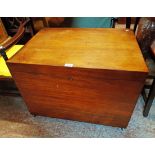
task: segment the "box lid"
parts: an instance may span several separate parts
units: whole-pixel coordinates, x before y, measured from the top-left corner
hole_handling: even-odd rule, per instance
[[[101,28],[45,28],[40,31],[16,54],[8,61],[8,63],[35,64],[57,66],[73,67],[101,69],[121,70],[132,71],[146,72],[148,71],[142,55],[134,34],[131,30],[123,29]]]

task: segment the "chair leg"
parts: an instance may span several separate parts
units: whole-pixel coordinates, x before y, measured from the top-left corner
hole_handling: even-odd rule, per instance
[[[126,28],[130,29],[131,23],[131,17],[126,17]]]
[[[136,31],[136,29],[140,19],[140,17],[136,17],[136,19],[134,27],[134,34]]]
[[[147,117],[149,112],[152,105],[153,100],[155,96],[155,80],[153,80],[152,86],[151,86],[149,94],[147,99],[145,103],[143,114],[144,117]]]
[[[147,99],[145,91],[145,89],[144,87],[141,93],[144,101],[145,103]]]

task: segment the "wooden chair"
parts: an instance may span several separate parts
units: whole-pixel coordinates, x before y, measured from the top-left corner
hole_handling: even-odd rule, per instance
[[[148,116],[149,112],[153,102],[155,95],[155,62],[154,60],[150,58],[150,60],[148,60],[146,59],[147,64],[149,69],[149,74],[148,79],[153,81],[152,82],[150,85],[150,83],[146,83],[144,86],[143,90],[142,91],[142,95],[145,102],[143,113],[143,116],[146,117]],[[155,58],[155,40],[151,46],[151,49],[153,57]],[[150,90],[149,91],[148,95],[146,95],[146,90]]]
[[[27,38],[31,38],[35,33],[34,25],[33,22],[32,18],[28,17],[1,17],[2,22],[3,20],[3,25],[4,25],[7,31],[8,35],[13,36],[18,32],[19,27],[21,24],[22,23],[27,20],[29,20],[28,24],[25,26],[25,29],[24,38],[29,37]]]
[[[148,116],[149,112],[153,102],[155,95],[155,41],[154,41],[151,46],[150,49],[152,57],[149,57],[144,55],[144,58],[149,70],[149,74],[147,78],[144,86],[141,93],[145,103],[143,112],[143,116],[146,117]],[[131,22],[131,17],[127,17],[126,20],[126,27],[129,28],[130,28]],[[134,27],[134,32],[136,32],[136,29],[138,24],[140,20],[140,17],[136,17]],[[146,92],[149,91],[148,93]]]
[[[25,30],[25,26],[30,20],[28,19],[24,21],[21,23],[16,34],[10,39],[3,43],[0,47],[0,94],[3,95],[7,95],[18,96],[20,95],[17,89],[7,66],[5,62],[7,60],[13,56],[14,54],[18,52],[18,50],[22,48],[24,46],[22,45],[14,45],[23,37]]]

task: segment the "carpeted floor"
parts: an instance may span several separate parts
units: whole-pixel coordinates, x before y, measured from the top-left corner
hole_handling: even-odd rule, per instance
[[[34,117],[29,113],[24,102],[22,98],[18,97],[6,97],[0,96],[0,137],[63,137],[72,137],[79,138],[85,137],[89,138],[98,137],[135,137],[155,137],[155,100],[154,102],[149,115],[146,119],[142,115],[143,104],[145,104],[140,96],[129,124],[127,128],[125,129],[116,128],[108,126],[92,124],[88,123],[79,122],[52,118],[38,116]]]

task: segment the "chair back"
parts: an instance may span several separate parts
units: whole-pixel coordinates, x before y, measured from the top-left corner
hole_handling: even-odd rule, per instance
[[[8,58],[5,51],[9,48],[14,45],[23,37],[25,30],[25,25],[31,20],[29,18],[22,23],[20,25],[16,34],[10,39],[2,45],[0,47],[0,54],[4,59],[5,61],[9,59]]]

